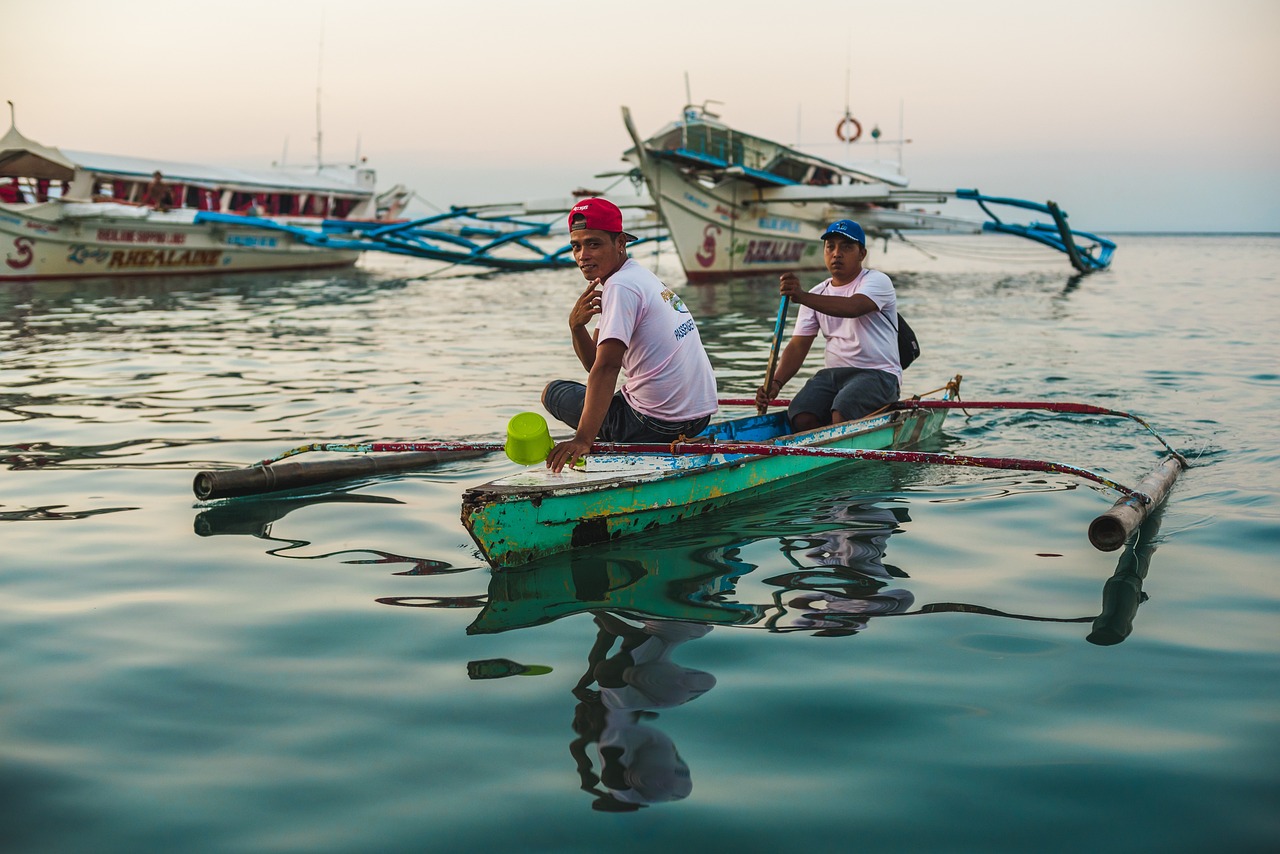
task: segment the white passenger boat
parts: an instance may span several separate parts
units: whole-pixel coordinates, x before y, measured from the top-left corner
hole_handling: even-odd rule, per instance
[[[883,163],[842,163],[733,129],[702,107],[688,105],[679,121],[673,121],[645,140],[637,132],[627,108],[622,107],[624,122],[635,146],[624,154],[644,181],[666,227],[690,283],[790,271],[823,270],[821,235],[829,223],[844,218],[857,220],[871,238],[902,237],[904,232],[970,234],[997,232],[1021,236],[1065,253],[1080,273],[1106,268],[1116,244],[1107,239],[1068,227],[1065,214],[1055,204],[984,195],[975,190],[922,190],[909,188],[908,178]],[[1003,221],[991,210],[996,204],[1050,215],[1051,222],[1023,224]],[[954,199],[973,201],[989,219],[972,219],[941,212],[936,208]],[[861,135],[861,126],[847,113],[836,134],[849,143]]]
[[[74,151],[44,146],[22,135],[14,124],[0,142],[0,281],[113,276],[214,273],[334,267],[355,263],[361,249],[326,237],[327,225],[368,226],[393,220],[408,197],[402,188],[380,197],[375,192],[375,170],[361,166],[316,168],[309,172],[278,170],[251,171]]]

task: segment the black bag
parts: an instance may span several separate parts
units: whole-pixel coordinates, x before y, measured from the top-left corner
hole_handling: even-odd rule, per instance
[[[905,370],[920,355],[920,346],[916,334],[899,311],[898,316],[897,337],[901,368]]]

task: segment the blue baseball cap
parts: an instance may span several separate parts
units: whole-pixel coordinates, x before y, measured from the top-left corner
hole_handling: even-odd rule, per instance
[[[862,227],[855,221],[844,219],[832,223],[823,234],[821,239],[825,240],[834,235],[842,236],[865,247],[865,235]]]

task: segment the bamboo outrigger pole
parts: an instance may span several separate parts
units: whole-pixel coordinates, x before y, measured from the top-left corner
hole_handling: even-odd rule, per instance
[[[1093,520],[1088,531],[1090,541],[1098,550],[1113,551],[1124,545],[1133,533],[1153,511],[1162,504],[1180,472],[1185,466],[1185,462],[1177,453],[1169,455],[1135,487],[1132,494],[1123,496],[1107,511]]]
[[[387,454],[364,454],[343,459],[253,466],[245,468],[217,471],[201,471],[195,477],[192,489],[199,500],[256,495],[347,479],[416,469],[446,461],[481,456],[488,451],[477,449],[461,449]]]

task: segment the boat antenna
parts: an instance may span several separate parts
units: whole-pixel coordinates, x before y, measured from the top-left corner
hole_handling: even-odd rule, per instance
[[[324,49],[323,47],[325,22],[324,17],[324,10],[322,6],[321,11],[316,93],[316,102],[315,106],[316,118],[316,170],[318,175],[323,168],[322,143],[321,102],[321,91]]]
[[[907,141],[905,138],[904,113],[904,99],[900,97],[899,122],[898,147],[898,171],[899,175],[904,174],[904,146]]]
[[[11,100],[6,100],[9,107],[11,116],[11,127],[16,128],[16,110],[14,102]]]
[[[847,32],[846,61],[846,80],[845,109],[840,128],[847,121],[852,119],[851,106],[851,79],[852,33],[852,25]],[[852,138],[845,139],[845,151],[844,158],[847,162],[850,157],[850,149]]]
[[[681,125],[681,149],[688,149],[688,123],[697,117],[692,100],[691,88],[688,70],[684,71],[684,77],[686,93],[686,103],[684,107]]]

